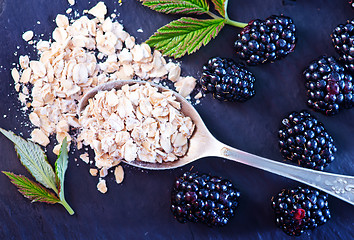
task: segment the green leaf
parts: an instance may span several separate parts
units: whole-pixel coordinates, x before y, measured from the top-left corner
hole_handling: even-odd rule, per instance
[[[192,18],[184,17],[178,20],[173,21],[157,30],[157,32],[153,35],[146,41],[151,47],[155,47],[156,49],[161,51],[165,55],[171,56],[175,58],[179,58],[183,56],[187,53],[190,54],[198,50],[202,46],[207,44],[211,39],[216,37],[225,24],[226,20],[221,18],[217,19],[211,19],[203,20]]]
[[[216,9],[220,14],[220,16],[221,14],[224,18],[226,14],[226,11],[228,0],[211,0],[213,3],[215,7],[215,11]]]
[[[58,185],[60,202],[59,203],[63,205],[66,208],[70,215],[74,215],[74,211],[65,200],[64,189],[64,185],[65,175],[68,165],[68,151],[67,146],[68,146],[67,142],[67,138],[65,137],[61,145],[60,152],[58,157],[55,163],[55,171],[58,181]]]
[[[153,10],[164,13],[169,14],[203,14],[208,12],[209,8],[208,4],[206,0],[141,0],[141,1],[143,5],[148,7]]]
[[[67,169],[68,163],[68,158],[67,141],[66,137],[65,137],[61,145],[60,152],[58,157],[55,163],[55,171],[57,178],[58,176],[59,184],[59,188],[58,186],[59,191],[59,195],[60,199],[64,198],[64,181],[65,173]]]
[[[22,164],[24,165],[36,180],[36,181],[40,183],[46,187],[52,189],[56,194],[58,191],[56,184],[56,176],[52,167],[47,160],[47,158],[44,152],[40,147],[40,146],[30,141],[26,141],[26,140],[20,137],[15,135],[13,132],[4,130],[5,129],[0,128],[0,132],[2,133],[10,140],[15,144],[15,148]]]
[[[11,182],[16,186],[17,186],[19,192],[25,196],[27,198],[28,198],[34,202],[43,202],[51,204],[59,203],[59,199],[52,193],[48,190],[42,186],[30,180],[26,177],[21,175],[17,175],[13,173],[3,171],[4,174],[11,179]]]

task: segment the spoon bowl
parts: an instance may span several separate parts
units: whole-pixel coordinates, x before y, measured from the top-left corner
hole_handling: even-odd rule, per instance
[[[137,167],[152,170],[158,170],[171,169],[181,167],[187,164],[200,158],[213,155],[211,149],[204,147],[207,146],[212,146],[212,144],[217,144],[219,143],[211,134],[206,127],[203,121],[193,106],[183,97],[179,93],[173,92],[176,97],[176,100],[181,103],[181,108],[184,115],[190,117],[195,125],[195,129],[192,136],[189,140],[189,147],[187,153],[183,157],[179,157],[177,161],[168,162],[160,163],[151,163],[137,160],[128,162],[123,159],[121,160],[128,164]],[[126,84],[130,85],[135,84],[146,84],[146,81],[126,80],[122,80],[118,81],[114,81],[99,85],[91,90],[85,94],[79,103],[78,112],[79,117],[81,112],[87,105],[89,99],[94,97],[98,91],[108,91],[112,89],[119,89]],[[172,91],[162,86],[150,82],[150,85],[156,87],[161,91]]]
[[[187,153],[176,161],[160,163],[150,163],[136,160],[131,162],[121,160],[128,164],[137,167],[152,170],[158,170],[178,168],[204,157],[212,156],[225,158],[231,160],[264,170],[278,175],[298,181],[317,188],[353,205],[354,205],[354,177],[324,172],[300,167],[268,159],[242,151],[226,145],[217,140],[208,130],[199,114],[191,104],[183,97],[176,92],[172,91],[177,100],[181,103],[181,110],[185,116],[189,116],[193,121],[195,125],[195,129],[193,134],[189,141],[189,147]],[[81,100],[78,107],[78,115],[80,116],[81,111],[88,105],[88,100],[96,95],[100,91],[107,91],[113,89],[119,89],[126,84],[146,84],[146,81],[124,80],[110,82],[97,86],[85,94]],[[152,86],[156,87],[161,91],[171,91],[165,87],[149,82]]]

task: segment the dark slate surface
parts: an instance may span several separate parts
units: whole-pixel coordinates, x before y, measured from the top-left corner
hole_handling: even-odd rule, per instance
[[[66,181],[66,198],[77,213],[71,217],[60,205],[49,206],[41,203],[31,203],[19,194],[4,175],[0,174],[0,239],[290,239],[272,223],[274,217],[270,204],[270,198],[283,188],[297,185],[298,183],[243,165],[216,158],[205,158],[183,168],[169,171],[145,171],[124,165],[126,177],[122,185],[115,184],[112,176],[108,177],[109,192],[103,196],[96,189],[97,180],[88,174],[89,167],[81,162],[78,167],[74,160],[79,154],[71,155]],[[335,55],[329,35],[335,26],[354,16],[353,12],[346,0],[298,0],[256,0],[238,1],[234,0],[229,3],[229,14],[231,18],[246,22],[255,18],[265,18],[272,14],[284,14],[292,17],[297,25],[298,41],[295,51],[283,60],[272,64],[249,68],[257,77],[256,89],[258,94],[251,100],[243,104],[220,103],[208,96],[196,107],[212,133],[220,140],[234,147],[259,155],[281,161],[277,143],[277,131],[282,117],[291,111],[307,108],[304,83],[301,73],[311,60],[323,54]],[[57,1],[35,0],[0,0],[0,99],[0,127],[12,130],[29,138],[30,127],[27,115],[18,110],[19,106],[12,83],[10,71],[13,62],[18,63],[18,58],[14,53],[35,55],[31,47],[27,47],[21,36],[24,31],[33,29],[37,37],[43,33],[46,40],[54,28],[53,20],[58,13],[64,13],[69,6],[65,0]],[[207,172],[231,179],[241,192],[240,206],[235,217],[224,228],[209,228],[200,224],[181,224],[174,220],[169,210],[171,185],[176,177],[193,167],[200,172]],[[337,160],[325,171],[354,175],[353,157],[354,153],[354,109],[345,111],[334,117],[327,117],[315,113],[335,139],[338,149]],[[178,17],[159,14],[141,6],[139,2],[134,0],[123,0],[122,7],[115,1],[106,1],[110,13],[116,10],[127,31],[137,38],[137,42],[142,42],[158,28]],[[329,197],[333,217],[331,221],[315,230],[304,234],[297,239],[353,239],[354,207],[335,198]],[[235,57],[232,44],[239,29],[227,26],[222,31],[218,37],[200,51],[182,59],[183,75],[191,74],[199,78],[202,64],[212,56]],[[26,173],[24,167],[19,163],[12,145],[6,138],[0,135],[0,170],[9,170],[19,173]],[[94,6],[97,1],[79,1],[72,9],[84,10]],[[51,146],[48,150],[51,164],[55,159]],[[140,28],[144,29],[143,34],[135,31]]]

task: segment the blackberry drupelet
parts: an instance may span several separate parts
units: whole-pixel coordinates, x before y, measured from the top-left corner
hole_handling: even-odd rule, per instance
[[[273,15],[264,20],[258,20],[260,19],[253,20],[238,34],[238,38],[235,43],[236,52],[240,59],[245,60],[248,65],[257,65],[263,63],[271,62],[284,57],[289,53],[294,51],[296,40],[295,34],[296,28],[291,18],[284,16],[279,16]]]
[[[188,221],[193,222],[199,222],[204,223],[210,226],[224,226],[234,214],[235,210],[238,205],[238,201],[240,194],[230,181],[219,177],[211,176],[206,174],[202,174],[186,172],[181,177],[176,180],[171,196],[171,210],[176,219],[183,224]]]
[[[299,187],[292,189],[284,189],[277,195],[272,197],[272,208],[274,209],[275,215],[276,225],[280,228],[287,234],[291,236],[298,236],[302,234],[304,230],[314,229],[314,228],[327,222],[331,217],[327,199],[328,195],[315,189],[304,187],[305,188]]]
[[[322,170],[335,159],[334,154],[337,150],[333,142],[333,138],[328,133],[325,129],[322,123],[306,111],[293,112],[287,117],[282,120],[282,126],[279,131],[279,145],[282,156],[287,159],[297,163],[301,166],[318,170]]]
[[[333,45],[340,56],[340,59],[343,63],[346,69],[351,72],[354,73],[354,19],[352,20],[347,20],[347,24],[341,24],[336,27],[331,35]]]
[[[255,78],[253,74],[246,69],[245,69],[243,65],[235,63],[232,59],[225,59],[218,57],[209,59],[208,63],[203,66],[203,72],[200,81],[201,86],[204,93],[212,93],[215,98],[222,101],[242,102],[246,101],[255,95],[255,91],[254,86]]]
[[[337,114],[342,108],[350,108],[354,106],[354,98],[353,77],[345,71],[344,67],[332,57],[322,56],[317,60],[313,61],[310,65],[304,72],[304,74],[306,81],[305,85],[307,89],[308,100],[307,102],[309,107],[328,116]]]

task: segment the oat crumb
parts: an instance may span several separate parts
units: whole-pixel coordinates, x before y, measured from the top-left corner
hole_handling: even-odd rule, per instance
[[[98,174],[98,169],[92,168],[91,167],[89,171],[92,176],[97,176]]]
[[[98,173],[100,173],[100,177],[102,178],[107,176],[108,174],[108,168],[104,167],[101,169],[100,168],[100,172]]]
[[[34,34],[33,31],[29,30],[29,31],[24,32],[22,36],[23,39],[28,42],[29,41],[33,38]]]
[[[45,147],[46,146],[48,145],[50,141],[49,139],[42,130],[37,128],[38,129],[34,129],[31,134],[31,140]]]
[[[68,2],[71,6],[75,5],[75,0],[68,0]]]
[[[114,171],[115,179],[116,179],[116,183],[118,184],[122,183],[122,182],[124,178],[124,171],[121,165],[120,165],[116,167]]]
[[[198,92],[198,94],[196,94],[194,98],[197,99],[199,99],[203,97],[203,96],[202,92]]]
[[[186,98],[192,92],[196,85],[196,80],[194,77],[190,77],[190,76],[188,77],[180,77],[178,81],[177,81],[175,85],[176,89],[182,96]]]
[[[88,153],[84,153],[80,155],[80,159],[87,164],[89,163],[89,158]]]
[[[105,4],[103,4],[105,3],[101,1],[97,3],[97,5],[92,8],[88,11],[88,13],[96,17],[101,20],[103,20],[107,12],[107,9]]]
[[[11,71],[11,74],[13,79],[15,83],[18,83],[20,79],[20,76],[18,70],[15,68],[14,67]]]
[[[108,189],[107,188],[106,184],[106,180],[100,178],[98,183],[97,186],[97,190],[104,194],[105,193],[106,193]]]

